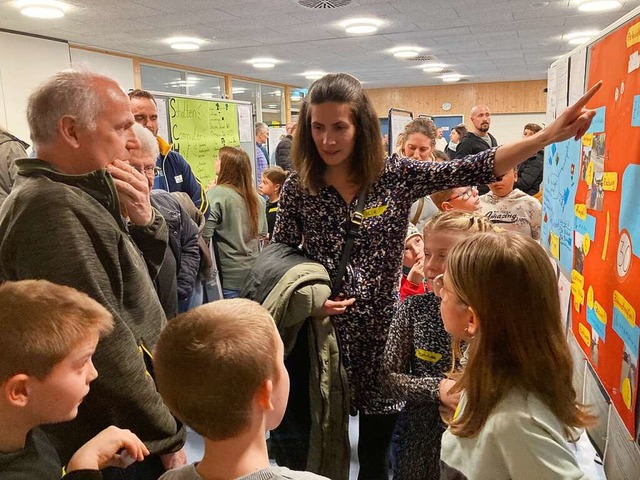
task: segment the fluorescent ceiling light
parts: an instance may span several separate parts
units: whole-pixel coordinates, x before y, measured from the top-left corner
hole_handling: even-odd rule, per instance
[[[19,0],[14,3],[20,10],[23,15],[35,18],[52,19],[64,17],[65,12],[69,10],[70,6],[63,2],[56,0]]]
[[[591,31],[574,32],[564,35],[564,39],[568,41],[569,44],[574,45],[578,45],[586,42],[595,36],[599,33],[597,30],[589,30]]]
[[[391,52],[395,57],[400,58],[413,58],[419,55],[419,54],[422,49],[414,47],[399,47],[391,50]]]
[[[191,51],[198,50],[201,45],[205,43],[202,39],[194,37],[174,37],[163,40],[165,43],[169,43],[171,47],[176,50],[185,51]]]
[[[344,21],[340,25],[344,28],[346,33],[357,34],[362,34],[373,33],[377,31],[379,27],[382,23],[380,20],[368,18],[358,18]]]
[[[242,87],[234,87],[236,88],[232,88],[232,93],[235,94],[242,94],[246,92],[246,89]]]
[[[269,69],[274,67],[279,61],[272,58],[255,58],[257,59],[252,59],[248,61],[254,68],[259,69]]]
[[[591,1],[587,1],[580,4],[578,8],[580,11],[589,12],[596,12],[609,11],[618,8],[622,5],[620,1],[616,0],[595,0]]]
[[[460,81],[461,77],[461,75],[457,74],[447,74],[445,75],[444,75],[440,78],[445,82],[456,82]]]

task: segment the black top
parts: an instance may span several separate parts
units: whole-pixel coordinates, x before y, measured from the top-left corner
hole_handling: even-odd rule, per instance
[[[268,227],[269,238],[271,238],[275,224],[279,201],[278,200],[272,203],[268,202],[266,204],[266,215]]]
[[[43,480],[59,480],[62,474],[59,456],[45,433],[36,428],[29,432],[26,440],[25,447],[21,451],[10,453],[0,453],[0,480],[30,480],[34,479]]]
[[[544,151],[540,150],[537,154],[529,158],[518,166],[518,177],[513,188],[517,188],[530,195],[534,195],[538,193],[543,179]]]

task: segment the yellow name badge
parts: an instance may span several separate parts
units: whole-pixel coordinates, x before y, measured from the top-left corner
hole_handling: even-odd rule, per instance
[[[273,208],[269,209],[268,213],[274,213],[278,211],[278,207],[271,207]]]
[[[416,357],[424,361],[430,362],[431,363],[436,363],[442,358],[442,354],[437,353],[428,351],[421,349],[416,349],[415,353]]]
[[[363,218],[365,219],[380,216],[385,213],[388,207],[388,205],[381,205],[383,206],[374,207],[363,211]]]

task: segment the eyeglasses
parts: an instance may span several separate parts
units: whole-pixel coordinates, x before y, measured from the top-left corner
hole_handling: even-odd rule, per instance
[[[137,171],[146,175],[151,175],[152,173],[154,177],[159,177],[162,171],[163,170],[159,167],[155,166],[148,166],[144,167],[132,167]]]
[[[475,187],[468,187],[464,192],[458,195],[453,196],[449,198],[449,201],[459,198],[460,198],[465,201],[470,199],[473,195],[473,194],[476,189]]]

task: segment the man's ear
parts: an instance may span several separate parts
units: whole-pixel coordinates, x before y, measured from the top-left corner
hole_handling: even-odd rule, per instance
[[[273,391],[273,383],[270,379],[264,381],[258,388],[254,397],[259,407],[266,411],[274,409],[271,399]]]
[[[469,335],[471,337],[475,337],[479,333],[480,329],[479,318],[477,314],[474,309],[470,306],[468,306],[469,315],[467,328],[465,330]]]
[[[30,377],[25,374],[17,374],[8,378],[2,385],[2,393],[6,401],[11,405],[15,407],[24,407],[28,404],[29,398],[29,385]]]
[[[59,119],[58,124],[58,130],[60,135],[66,143],[75,148],[79,148],[80,144],[78,137],[78,125],[76,120],[73,116],[69,115],[64,115]]]

